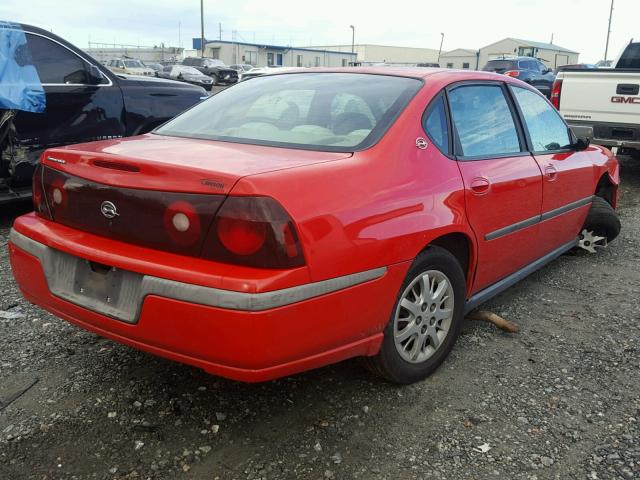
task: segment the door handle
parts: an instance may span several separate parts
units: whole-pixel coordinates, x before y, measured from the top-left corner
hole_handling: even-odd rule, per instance
[[[557,176],[557,171],[553,165],[547,165],[544,170],[544,174],[548,181],[552,181],[556,180]]]
[[[476,195],[484,195],[489,191],[490,187],[490,182],[487,178],[483,177],[474,178],[471,182],[470,187],[471,191]]]

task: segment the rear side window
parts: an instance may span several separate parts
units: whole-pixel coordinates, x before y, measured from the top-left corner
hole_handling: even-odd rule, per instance
[[[483,157],[502,156],[513,153],[519,153],[521,150],[516,126],[510,109],[501,87],[497,85],[471,85],[458,87],[449,92],[449,101],[452,118],[458,137],[462,156],[469,157]]]
[[[38,73],[41,83],[46,84],[84,84],[88,83],[88,78],[85,62],[75,54],[66,48],[46,38],[33,34],[27,33],[28,46],[32,57],[33,63]]]
[[[635,43],[627,46],[620,59],[615,68],[640,69],[640,43]]]
[[[431,141],[445,154],[449,154],[449,134],[446,113],[444,96],[440,95],[438,99],[433,102],[429,107],[423,119],[423,127]]]
[[[533,152],[555,151],[568,148],[571,141],[568,128],[556,110],[546,100],[536,93],[524,88],[516,87],[511,87],[517,102],[523,115],[525,122],[532,144]]]

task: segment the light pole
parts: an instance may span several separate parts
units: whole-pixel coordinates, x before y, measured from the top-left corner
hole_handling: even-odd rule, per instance
[[[204,12],[203,8],[203,4],[204,0],[200,0],[201,6],[201,36],[201,57],[205,57],[205,45],[204,26],[204,16],[203,12]]]
[[[608,25],[607,35],[605,51],[604,58],[605,61],[607,61],[608,51],[609,41],[610,37],[611,27],[612,16],[614,4],[614,0],[612,0],[611,3],[609,20]]]
[[[354,53],[355,29],[354,25],[350,25],[350,27],[352,30],[352,39],[351,52],[352,54]]]
[[[438,63],[440,60],[440,58],[442,50],[443,42],[445,33],[441,33],[441,41],[438,56]]]

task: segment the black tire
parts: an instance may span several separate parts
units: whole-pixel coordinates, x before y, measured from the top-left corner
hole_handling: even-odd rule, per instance
[[[376,356],[362,358],[363,365],[376,374],[392,382],[400,384],[410,384],[424,379],[437,369],[447,356],[453,347],[459,334],[464,319],[465,291],[465,275],[456,258],[449,252],[442,248],[434,246],[427,249],[416,258],[408,272],[399,292],[388,323],[384,331],[384,337],[380,351]],[[394,322],[399,303],[410,284],[421,274],[430,270],[435,270],[443,273],[449,281],[453,290],[453,315],[449,329],[439,346],[431,356],[419,363],[412,363],[402,358],[396,347],[394,337]]]
[[[617,237],[621,229],[621,224],[618,215],[609,203],[605,199],[595,196],[593,202],[588,214],[583,228],[588,231],[592,231],[596,235],[605,237],[609,243]]]

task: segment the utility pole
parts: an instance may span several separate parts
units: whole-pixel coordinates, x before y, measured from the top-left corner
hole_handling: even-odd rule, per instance
[[[612,15],[614,6],[614,0],[611,0],[610,14],[609,18],[606,43],[604,58],[605,62],[608,58],[608,52],[609,42],[611,30]]]
[[[355,44],[355,29],[354,25],[350,25],[350,27],[352,30],[352,39],[351,52],[352,54],[355,53],[355,48],[354,50]]]
[[[438,56],[438,63],[440,60],[440,58],[442,50],[443,42],[445,33],[441,33],[441,41]]]
[[[219,40],[222,40],[222,26],[220,21],[219,24]]]
[[[181,23],[179,20],[178,27],[178,46],[180,49],[181,45]]]
[[[205,57],[205,45],[204,26],[204,13],[203,4],[204,0],[200,0],[201,6],[201,57]]]

